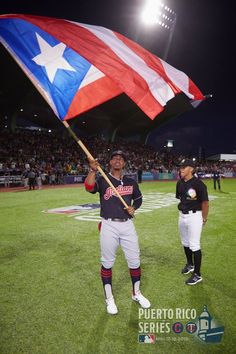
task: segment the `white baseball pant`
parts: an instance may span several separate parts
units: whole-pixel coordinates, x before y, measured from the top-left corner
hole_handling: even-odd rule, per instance
[[[108,220],[103,219],[100,232],[101,261],[103,266],[108,269],[113,267],[115,261],[117,248],[120,245],[125,255],[126,260],[129,268],[134,269],[140,267],[140,250],[139,246],[138,237],[132,220],[128,220],[124,222],[120,222]]]
[[[200,250],[200,241],[203,223],[202,212],[200,211],[196,211],[196,213],[184,214],[181,211],[179,214],[179,224],[178,222],[181,241],[181,242],[184,247],[188,247],[194,252]]]

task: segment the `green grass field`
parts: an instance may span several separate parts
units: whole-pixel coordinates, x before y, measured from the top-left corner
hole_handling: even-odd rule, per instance
[[[32,191],[0,193],[0,214],[1,222],[0,243],[1,247],[0,256],[1,281],[0,302],[0,354],[75,354],[79,353],[98,354],[170,353],[179,354],[219,353],[228,354],[236,352],[235,276],[236,196],[236,180],[222,180],[223,193],[213,191],[213,181],[207,181],[209,195],[218,197],[210,202],[210,211],[207,224],[204,228],[202,235],[203,262],[202,267],[203,282],[191,287],[184,284],[186,277],[179,273],[185,261],[179,239],[177,225],[178,214],[177,203],[168,205],[166,201],[175,191],[175,182],[147,182],[140,185],[143,195],[151,197],[158,202],[159,196],[163,198],[162,207],[151,210],[152,201],[148,203],[149,212],[138,213],[135,219],[136,229],[139,235],[142,267],[142,292],[150,299],[153,309],[196,309],[198,317],[206,304],[212,317],[225,327],[225,332],[220,343],[204,343],[195,335],[184,332],[180,334],[171,333],[156,333],[156,344],[138,344],[139,326],[143,320],[139,319],[138,305],[131,300],[131,283],[123,252],[119,250],[113,272],[113,289],[119,312],[118,316],[110,316],[106,313],[100,275],[99,237],[96,222],[76,220],[73,216],[43,213],[47,209],[97,202],[99,197],[85,193],[83,188],[78,187]],[[190,320],[183,319],[179,321],[185,324]],[[175,320],[161,320],[173,324]],[[145,320],[148,326],[152,320]]]

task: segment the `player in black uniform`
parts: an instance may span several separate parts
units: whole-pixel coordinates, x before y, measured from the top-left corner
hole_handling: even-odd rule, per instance
[[[90,167],[90,171],[85,181],[85,186],[86,190],[92,193],[98,192],[100,196],[101,211],[100,214],[102,218],[100,233],[101,261],[101,276],[104,288],[105,298],[108,314],[116,314],[118,310],[113,297],[112,288],[112,268],[115,262],[116,252],[119,245],[122,247],[130,272],[133,288],[132,299],[140,304],[141,308],[150,308],[150,302],[140,293],[140,279],[141,275],[139,242],[132,219],[136,210],[142,205],[142,196],[137,183],[134,179],[128,177],[122,174],[126,159],[125,154],[119,150],[112,153],[110,161],[111,172],[107,176],[129,207],[125,208],[116,194],[101,175],[96,180],[96,173],[98,165],[98,161],[89,161]]]
[[[179,214],[179,230],[187,261],[186,265],[182,270],[182,274],[188,274],[193,271],[193,275],[186,281],[186,285],[194,285],[202,281],[201,272],[200,273],[202,254],[200,244],[200,239],[202,230],[202,226],[206,223],[209,207],[207,187],[201,180],[193,176],[194,168],[194,164],[192,160],[187,159],[182,161],[180,168],[180,175],[181,179],[177,182],[176,189],[176,198],[180,199],[180,203],[178,204]]]
[[[212,172],[212,176],[214,184],[214,188],[216,191],[216,183],[218,186],[219,191],[221,190],[220,179],[220,172],[217,168],[216,166],[215,166]]]

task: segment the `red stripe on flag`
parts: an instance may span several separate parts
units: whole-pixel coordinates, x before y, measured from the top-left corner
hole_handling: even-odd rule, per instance
[[[65,121],[88,110],[112,98],[117,96],[123,92],[109,79],[109,78],[105,76],[93,82],[78,90],[72,101],[71,105],[64,119]]]
[[[179,93],[182,91],[181,90],[177,88],[166,74],[162,64],[159,58],[149,52],[138,44],[118,33],[116,33],[117,37],[121,40],[127,45],[139,56],[145,61],[147,65],[161,76],[165,78],[165,80],[171,87],[175,94]]]

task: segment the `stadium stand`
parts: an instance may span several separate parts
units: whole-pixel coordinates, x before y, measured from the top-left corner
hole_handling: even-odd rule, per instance
[[[14,133],[7,131],[0,132],[0,187],[19,186],[28,186],[28,173],[32,168],[36,174],[37,185],[46,184],[50,185],[82,182],[88,171],[88,164],[85,154],[69,136],[62,136],[57,133],[52,133],[40,131],[17,130]],[[100,136],[82,139],[89,150],[99,161],[103,169],[106,170],[109,157],[111,151],[119,149],[125,151],[127,158],[126,172],[130,174],[137,174],[139,171],[139,181],[143,180],[164,179],[174,179],[178,178],[178,165],[185,156],[178,154],[178,155],[169,150],[160,152],[156,152],[154,148],[137,142],[129,142],[122,140],[112,143],[102,140]],[[214,166],[218,167],[223,175],[230,177],[236,177],[236,166],[235,162],[225,162],[197,161],[197,169],[199,177],[204,178],[211,177],[211,172]]]

